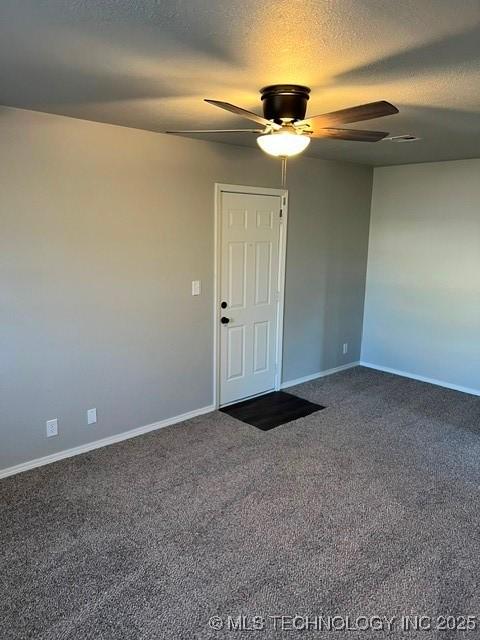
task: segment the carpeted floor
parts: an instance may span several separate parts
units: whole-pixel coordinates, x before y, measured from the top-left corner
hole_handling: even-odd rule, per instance
[[[132,640],[233,638],[480,638],[480,617],[475,631],[402,632],[403,614],[429,616],[433,627],[444,624],[439,616],[480,615],[480,398],[373,371],[357,368],[288,390],[327,409],[264,433],[219,411],[135,439],[0,481],[1,572],[0,577],[0,635],[1,639]],[[390,631],[362,630],[361,616],[394,617]],[[327,631],[328,617],[337,614],[352,631]],[[265,629],[251,632],[244,628],[263,624]],[[309,631],[288,630],[309,623]],[[228,616],[245,630],[232,629]]]

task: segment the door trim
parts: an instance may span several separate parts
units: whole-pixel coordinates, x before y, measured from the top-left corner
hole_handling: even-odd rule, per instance
[[[280,196],[281,200],[282,217],[280,223],[279,246],[279,288],[277,322],[276,359],[275,390],[281,389],[283,357],[284,296],[285,290],[286,250],[288,215],[288,190],[282,189],[215,183],[214,188],[214,296],[213,302],[214,306],[213,318],[214,326],[213,361],[213,404],[216,410],[220,405],[220,286],[220,260],[221,256],[220,239],[220,232],[221,226],[219,221],[221,209],[221,196],[223,192],[247,194]]]

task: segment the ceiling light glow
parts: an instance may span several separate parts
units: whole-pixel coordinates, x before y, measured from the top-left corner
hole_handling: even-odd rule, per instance
[[[287,157],[296,155],[302,152],[308,147],[310,140],[309,136],[287,131],[280,131],[262,135],[257,138],[257,143],[263,151],[270,155],[280,157]]]

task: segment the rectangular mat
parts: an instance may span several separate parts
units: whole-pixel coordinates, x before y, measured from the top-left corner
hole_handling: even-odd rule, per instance
[[[235,418],[265,431],[272,429],[278,426],[309,415],[314,412],[324,409],[324,406],[318,405],[288,393],[282,391],[278,391],[247,400],[219,409],[223,412]]]

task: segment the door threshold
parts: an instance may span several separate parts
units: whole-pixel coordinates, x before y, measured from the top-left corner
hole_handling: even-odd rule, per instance
[[[220,404],[218,408],[221,409],[244,401],[253,399],[271,393],[276,390],[275,387],[273,387],[269,389],[260,393],[240,398],[227,403],[221,404]]]

